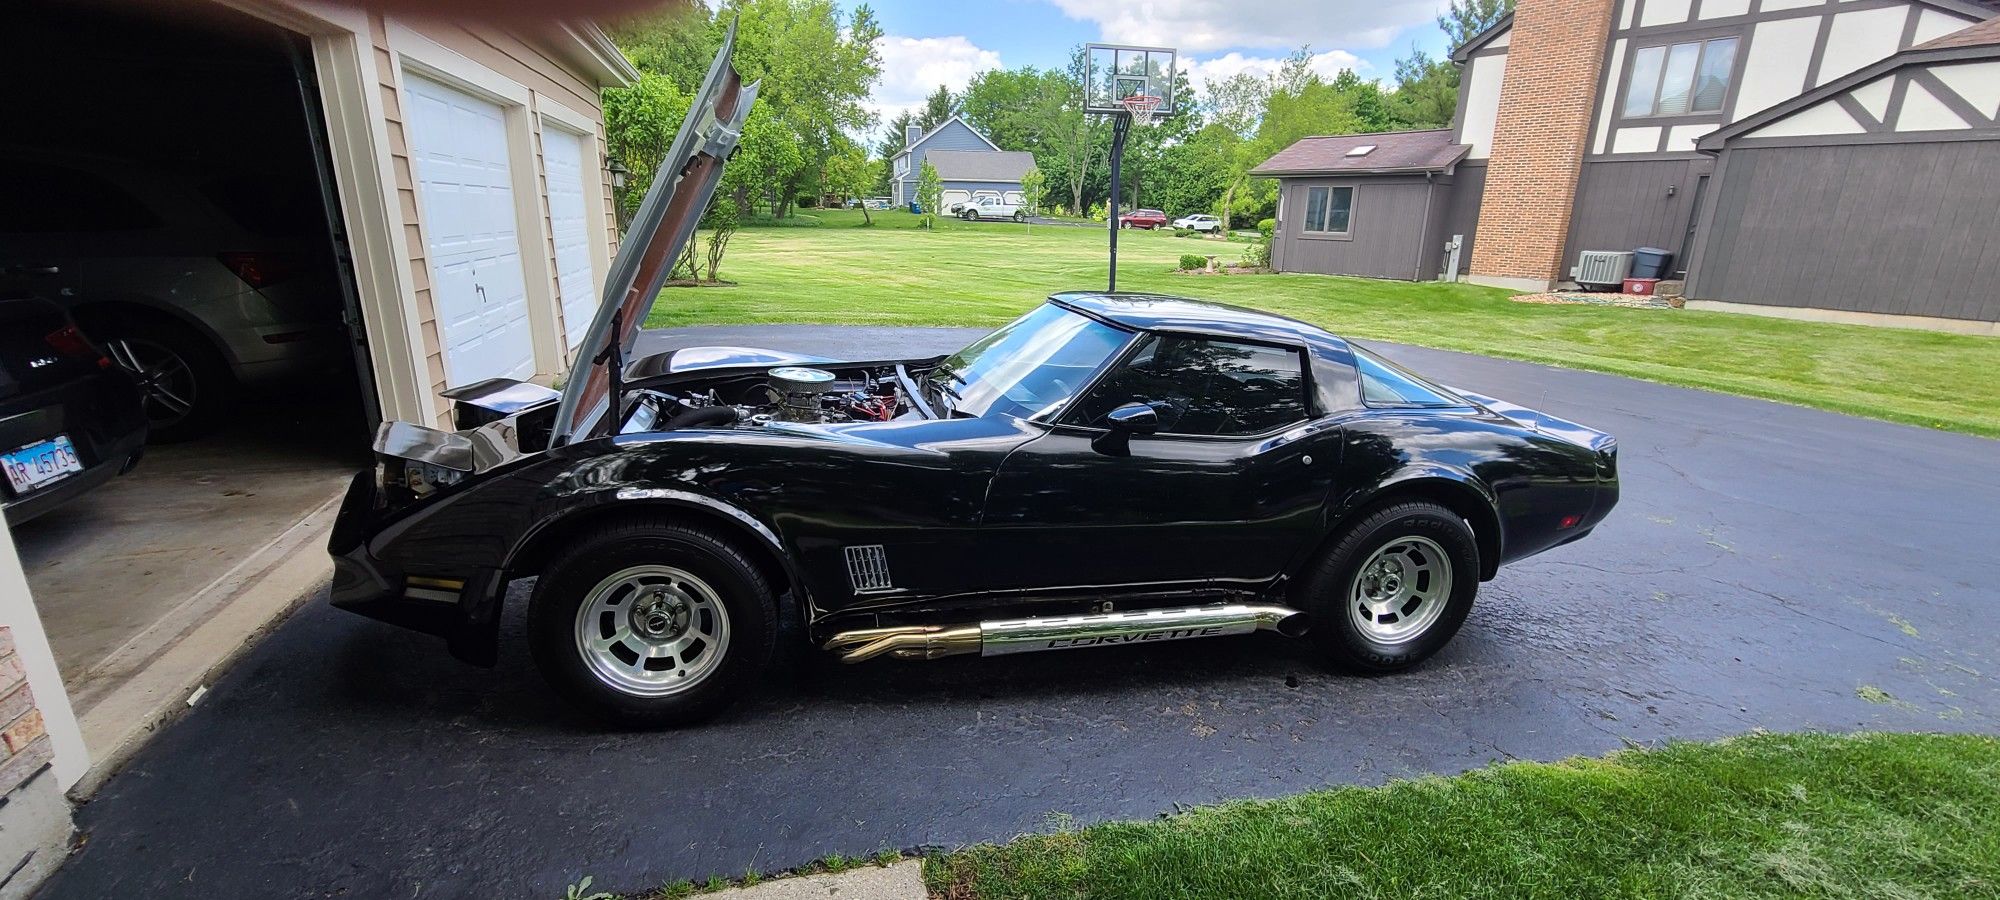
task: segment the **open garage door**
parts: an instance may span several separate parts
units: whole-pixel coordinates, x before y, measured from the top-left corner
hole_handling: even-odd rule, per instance
[[[500,105],[426,78],[410,77],[407,84],[410,147],[423,208],[427,249],[449,385],[461,385],[492,377],[529,379],[535,372],[532,337],[515,214],[505,122]]]

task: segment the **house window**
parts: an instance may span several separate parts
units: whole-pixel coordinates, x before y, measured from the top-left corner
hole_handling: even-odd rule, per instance
[[[909,169],[909,156],[900,156],[896,159],[895,166],[896,174],[900,176],[906,174]]]
[[[1308,188],[1306,202],[1304,231],[1318,233],[1349,234],[1354,191],[1353,187],[1314,186]]]
[[[1642,48],[1634,54],[1632,74],[1622,108],[1624,117],[1672,116],[1720,112],[1727,97],[1740,38],[1729,37],[1710,40]]]

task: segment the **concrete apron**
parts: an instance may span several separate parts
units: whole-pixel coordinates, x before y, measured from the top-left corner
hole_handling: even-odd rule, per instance
[[[87,799],[166,723],[198,702],[213,678],[330,580],[331,564],[322,552],[343,495],[338,491],[289,528],[178,605],[77,679],[69,690],[92,766],[68,794],[78,802]]]

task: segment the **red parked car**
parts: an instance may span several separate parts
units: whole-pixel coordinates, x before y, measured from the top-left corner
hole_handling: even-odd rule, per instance
[[[1156,229],[1164,227],[1168,221],[1166,215],[1161,210],[1143,209],[1137,209],[1119,217],[1119,223],[1121,228],[1137,228]]]

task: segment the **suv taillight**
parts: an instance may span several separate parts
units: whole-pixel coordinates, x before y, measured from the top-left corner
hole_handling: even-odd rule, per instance
[[[217,255],[218,261],[254,289],[260,289],[287,279],[294,274],[295,266],[282,255],[265,252],[225,252]]]

